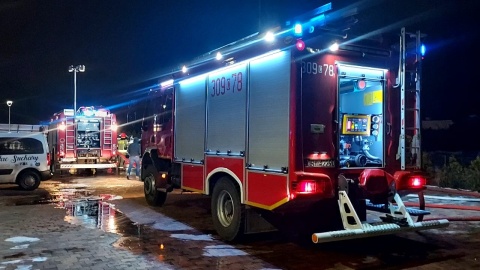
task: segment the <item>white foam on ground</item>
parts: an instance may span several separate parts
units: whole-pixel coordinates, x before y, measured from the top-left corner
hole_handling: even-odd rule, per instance
[[[6,239],[5,240],[5,241],[10,242],[16,243],[33,242],[38,241],[41,239],[28,237],[22,236],[15,236],[17,237],[13,237]]]
[[[33,265],[18,265],[15,270],[28,270],[32,269]]]
[[[9,249],[16,250],[21,249],[25,249],[29,247],[29,244],[21,244],[23,245],[18,245],[11,248]]]
[[[24,260],[11,260],[13,261],[10,261],[0,262],[5,265],[12,264],[17,264],[22,262]]]
[[[36,262],[43,262],[47,260],[47,257],[36,257],[31,259],[33,260],[31,261]]]
[[[202,241],[213,241],[213,238],[209,235],[204,235],[206,234],[201,235],[185,234],[172,234],[171,237],[183,240],[187,240]]]
[[[121,204],[122,213],[132,221],[136,224],[143,225],[149,225],[158,230],[169,231],[193,230],[193,228],[183,223],[177,221],[153,210],[148,208],[136,208],[133,206],[127,204],[123,204],[120,200],[118,204]]]
[[[245,252],[237,249],[232,246],[228,245],[216,245],[212,246],[205,246],[203,256],[214,257],[237,256],[242,256],[249,255]]]

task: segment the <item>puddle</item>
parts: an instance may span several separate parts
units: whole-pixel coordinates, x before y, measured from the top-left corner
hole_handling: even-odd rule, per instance
[[[103,194],[95,195],[95,191],[89,189],[82,185],[61,185],[52,192],[47,200],[37,201],[38,204],[50,204],[57,208],[65,209],[66,213],[64,219],[68,223],[116,234],[121,237],[113,244],[113,247],[122,249],[138,255],[147,255],[161,263],[163,269],[173,269],[177,266],[190,267],[201,265],[231,265],[237,263],[240,259],[248,264],[260,266],[246,269],[273,269],[271,265],[251,256],[247,251],[225,244],[217,240],[210,234],[202,233],[187,225],[151,209],[128,203],[116,201],[124,198],[111,194]],[[13,254],[8,257],[8,264],[16,264],[25,263],[27,259],[32,262],[39,258],[25,258],[21,248],[37,240],[33,238],[18,237],[7,240],[15,245],[12,249]],[[84,248],[74,248],[65,250],[70,253],[85,253]],[[126,214],[115,208],[117,203]],[[196,258],[188,261],[184,258]]]
[[[84,186],[70,186],[67,188],[61,188],[56,192],[51,194],[51,198],[43,203],[49,203],[53,204],[58,208],[62,208],[66,210],[66,215],[64,220],[72,224],[81,225],[88,228],[97,229],[107,232],[122,234],[127,233],[131,233],[138,234],[139,228],[114,207],[114,200],[122,199],[122,197],[111,194],[101,194],[97,196],[92,195],[93,191],[85,188]]]

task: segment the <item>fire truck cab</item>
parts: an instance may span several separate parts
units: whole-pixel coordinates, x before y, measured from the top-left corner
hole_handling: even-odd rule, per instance
[[[265,34],[258,33],[210,52],[178,70],[164,75],[153,97],[149,99],[151,109],[143,128],[142,143],[145,153],[142,160],[142,177],[146,200],[152,205],[162,205],[172,188],[180,188],[211,196],[212,219],[217,232],[225,240],[234,241],[253,231],[267,230],[270,225],[282,229],[288,215],[294,215],[298,222],[292,229],[298,232],[308,232],[313,242],[318,243],[448,226],[448,220],[421,221],[429,212],[421,208],[406,208],[401,197],[408,193],[421,194],[427,181],[421,169],[420,126],[421,32],[409,33],[403,28],[395,33],[382,33],[383,39],[357,38],[332,29],[350,29],[350,19],[344,25],[332,16],[330,3],[298,18],[297,23]]]
[[[48,133],[48,140],[52,157],[52,170],[68,170],[72,173],[80,169],[116,169],[117,131],[116,116],[105,108],[86,107],[81,106],[75,114],[73,109],[65,109],[62,111],[54,114],[50,121]]]

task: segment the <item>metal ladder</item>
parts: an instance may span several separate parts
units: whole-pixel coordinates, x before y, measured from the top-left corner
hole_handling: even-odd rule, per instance
[[[65,128],[66,139],[65,137],[66,143],[66,157],[72,158],[76,157],[75,152],[76,139],[75,128],[75,117],[66,117],[65,120]]]
[[[104,118],[103,142],[102,150],[112,150],[112,128],[111,130],[112,124],[112,115],[110,115]]]
[[[420,106],[421,77],[422,59],[421,48],[422,44],[421,39],[423,37],[420,31],[413,33],[407,33],[404,27],[401,29],[400,52],[401,56],[400,71],[400,85],[401,89],[400,98],[401,113],[400,148],[401,170],[417,169],[421,169],[421,129]]]

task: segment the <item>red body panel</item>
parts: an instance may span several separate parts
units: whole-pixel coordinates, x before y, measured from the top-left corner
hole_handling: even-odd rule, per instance
[[[184,188],[204,193],[204,179],[203,174],[204,170],[204,166],[200,164],[182,164],[182,188]]]
[[[253,206],[271,210],[288,201],[288,179],[287,175],[272,174],[261,172],[247,172],[247,178],[246,189],[247,193],[246,198],[246,203]]]
[[[223,169],[227,169],[233,173],[237,177],[241,184],[245,183],[244,182],[245,162],[243,157],[226,157],[206,156],[206,170],[205,175],[206,177],[215,170],[220,168]]]

